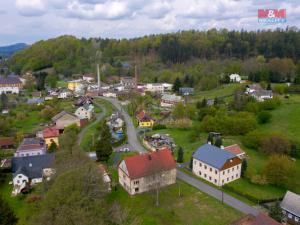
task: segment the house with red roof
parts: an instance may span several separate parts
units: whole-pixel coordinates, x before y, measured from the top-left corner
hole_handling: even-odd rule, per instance
[[[50,145],[54,142],[55,142],[58,147],[59,145],[59,138],[58,140],[59,134],[59,130],[57,128],[53,127],[48,127],[43,130],[43,137],[45,141],[45,143],[48,149]]]
[[[176,163],[169,149],[166,148],[159,151],[150,153],[143,154],[127,157],[121,161],[118,167],[119,182],[128,193],[132,195],[149,191],[161,187],[170,185],[176,183]]]
[[[15,142],[14,138],[10,137],[3,137],[1,138],[0,139],[0,149],[10,149],[14,148],[15,144]]]
[[[146,110],[143,110],[139,112],[136,116],[136,118],[138,122],[138,126],[141,128],[149,128],[153,126],[154,124],[154,120],[144,111]]]
[[[224,150],[225,150],[235,155],[241,159],[245,157],[246,155],[244,151],[242,150],[238,144],[233,144],[235,145],[231,145],[224,148]]]

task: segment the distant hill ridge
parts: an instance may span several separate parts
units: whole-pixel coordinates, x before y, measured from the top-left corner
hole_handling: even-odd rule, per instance
[[[18,43],[14,44],[5,46],[1,46],[0,49],[0,56],[6,56],[8,57],[12,55],[16,52],[24,49],[28,47],[28,46],[30,46],[25,43]]]

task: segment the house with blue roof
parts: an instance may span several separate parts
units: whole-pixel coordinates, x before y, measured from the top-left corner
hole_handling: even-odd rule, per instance
[[[239,157],[234,154],[223,149],[209,144],[204,144],[195,151],[193,155],[193,173],[198,176],[218,186],[222,186],[228,183],[240,178],[241,174],[242,161]]]

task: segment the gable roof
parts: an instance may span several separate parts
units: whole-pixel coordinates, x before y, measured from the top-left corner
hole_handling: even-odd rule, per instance
[[[14,145],[15,143],[14,138],[10,137],[2,137],[4,138],[0,138],[0,146],[5,146]]]
[[[68,115],[74,118],[75,119],[76,119],[78,118],[74,115],[70,113],[63,110],[64,111],[62,111],[53,117],[52,116],[52,121],[55,122],[61,118],[66,115]]]
[[[53,127],[49,127],[43,130],[43,137],[45,138],[58,137],[59,135],[59,130]]]
[[[235,155],[230,152],[224,150],[215,146],[209,144],[205,144],[198,148],[196,152],[194,152],[193,157],[194,158],[203,162],[218,169],[222,169],[222,168],[227,161],[231,159],[236,158],[236,155]]]
[[[284,198],[281,203],[281,208],[282,208],[299,217],[300,215],[300,195],[294,193],[289,191],[287,191],[284,197]]]
[[[22,84],[22,83],[19,77],[14,75],[8,75],[7,77],[3,76],[0,76],[0,84],[5,85],[18,84]]]
[[[16,152],[29,151],[38,151],[45,148],[45,145],[44,140],[43,140],[40,138],[24,138],[22,142],[18,148]]]
[[[225,150],[232,153],[232,154],[237,155],[244,154],[245,152],[241,150],[240,146],[237,144],[233,144],[235,145],[231,145],[224,148],[224,150]]]
[[[24,157],[13,157],[12,162],[12,172],[14,173],[14,177],[20,174],[26,175],[28,177],[32,179],[33,178],[40,178],[42,177],[43,169],[46,168],[50,168],[53,162],[55,157],[54,153],[50,153],[50,154],[39,155]]]
[[[128,172],[128,176],[132,179],[140,178],[143,177],[163,171],[168,170],[174,169],[176,167],[176,163],[172,155],[170,149],[166,148],[159,151],[151,153],[132,156],[124,159]]]

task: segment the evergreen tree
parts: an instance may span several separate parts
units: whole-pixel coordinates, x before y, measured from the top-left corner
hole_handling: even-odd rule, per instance
[[[3,92],[1,95],[0,102],[1,100],[0,105],[0,110],[7,108],[8,104],[8,99],[7,95]]]
[[[182,86],[182,84],[179,77],[177,77],[173,85],[173,91],[175,92],[179,92],[179,90]]]
[[[241,173],[241,177],[245,177],[245,175],[247,168],[248,164],[247,166],[247,160],[245,159],[244,158],[242,162]]]
[[[107,161],[112,153],[113,151],[111,144],[111,134],[109,128],[105,122],[104,121],[102,128],[101,134],[100,135],[100,139],[96,141],[95,145],[93,148],[96,153],[98,162],[99,161]]]
[[[178,150],[177,162],[179,163],[183,163],[184,153],[184,152],[181,146],[180,146]]]
[[[207,106],[207,100],[208,99],[204,98],[201,103],[201,105],[203,108]]]
[[[57,150],[58,148],[58,147],[55,141],[51,141],[51,143],[48,149],[49,152],[53,152]]]
[[[271,83],[268,83],[267,88],[267,90],[272,90]]]
[[[13,212],[5,200],[0,196],[0,225],[13,225],[17,224],[17,219]]]
[[[222,138],[220,137],[218,137],[215,142],[214,145],[220,148],[222,145]]]
[[[269,216],[276,220],[276,221],[281,222],[282,222],[283,217],[282,210],[280,206],[280,205],[279,201],[277,201],[274,206],[270,208]]]

